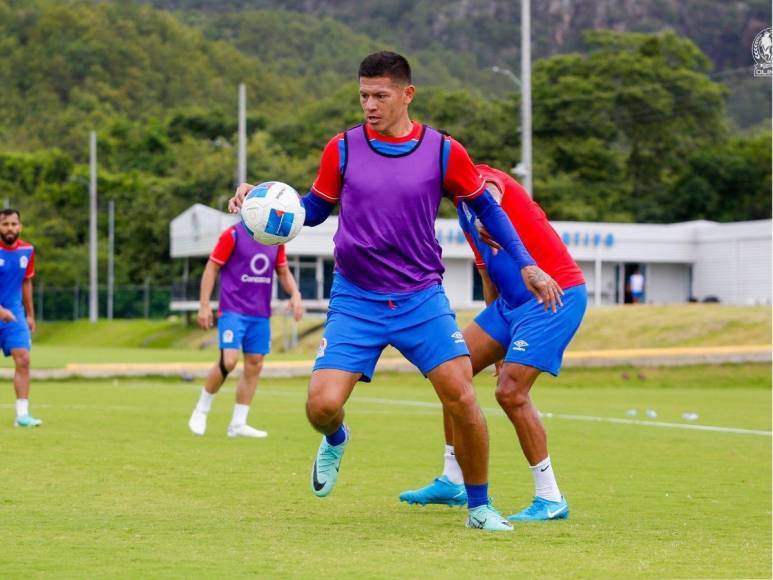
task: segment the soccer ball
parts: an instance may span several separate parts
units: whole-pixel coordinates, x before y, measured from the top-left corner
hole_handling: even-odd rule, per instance
[[[302,228],[305,218],[305,209],[296,190],[287,184],[276,181],[260,183],[249,192],[243,202],[240,213],[241,222],[254,240],[265,245],[276,245],[286,243],[296,237]]]

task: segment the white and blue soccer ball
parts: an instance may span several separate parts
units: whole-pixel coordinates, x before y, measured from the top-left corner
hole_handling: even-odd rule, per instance
[[[242,204],[240,214],[242,223],[253,239],[264,245],[276,245],[286,243],[296,237],[302,228],[305,218],[305,209],[302,204],[298,192],[290,186],[284,183],[275,181],[258,184],[246,196]]]

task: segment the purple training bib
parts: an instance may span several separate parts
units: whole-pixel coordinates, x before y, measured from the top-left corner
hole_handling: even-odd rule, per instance
[[[435,236],[435,223],[440,202],[443,196],[441,158],[443,135],[425,124],[418,144],[410,153],[394,156],[378,153],[369,143],[364,126],[359,125],[345,132],[347,152],[340,202],[339,226],[334,237],[336,268],[346,279],[367,290],[389,293],[418,291],[441,282],[444,269],[441,259],[441,248]]]
[[[251,316],[270,317],[273,279],[279,246],[265,246],[253,240],[240,222],[234,229],[235,243],[233,253],[220,270],[220,282],[221,288],[219,306],[220,311],[234,312]]]

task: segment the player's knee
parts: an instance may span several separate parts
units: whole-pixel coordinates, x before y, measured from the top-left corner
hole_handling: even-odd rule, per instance
[[[263,357],[246,357],[244,363],[245,368],[245,372],[248,372],[252,374],[258,374],[262,371],[263,365]]]
[[[234,370],[238,363],[238,354],[224,353],[222,357],[221,362],[222,367],[229,373]]]
[[[340,412],[341,406],[339,402],[333,398],[322,393],[318,393],[314,394],[310,393],[307,401],[306,408],[307,416],[310,422],[315,425],[324,425],[328,423]]]
[[[451,414],[456,417],[463,417],[468,415],[477,408],[477,402],[474,390],[470,384],[444,398],[444,405]]]
[[[506,378],[499,383],[495,392],[496,400],[503,409],[516,409],[524,406],[528,404],[529,400],[528,388],[523,384],[511,379]]]
[[[30,366],[30,355],[28,351],[24,351],[14,355],[14,359],[15,367],[19,370],[29,370]]]

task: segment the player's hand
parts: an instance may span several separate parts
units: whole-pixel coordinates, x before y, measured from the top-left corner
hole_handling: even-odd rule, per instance
[[[524,267],[521,272],[524,282],[527,288],[537,299],[539,304],[543,304],[545,310],[551,309],[554,314],[557,310],[557,308],[563,305],[561,298],[563,292],[559,285],[546,273],[538,267],[533,265]]]
[[[247,183],[243,183],[238,186],[234,195],[228,202],[228,209],[230,213],[238,213],[246,196],[254,187],[254,185]]]
[[[26,318],[26,319],[30,332],[33,333],[36,331],[36,322],[34,316],[29,316],[29,314]]]
[[[10,310],[0,307],[0,321],[5,322],[13,322],[17,320],[14,315]]]
[[[213,313],[210,307],[201,306],[199,309],[197,319],[198,324],[202,329],[207,330],[211,328],[214,324],[214,318]]]
[[[479,220],[476,220],[475,224],[478,232],[482,241],[489,246],[492,250],[492,254],[495,255],[498,251],[502,249],[502,246],[495,241],[491,236],[487,230]]]
[[[302,298],[300,294],[296,294],[291,296],[288,302],[287,307],[288,312],[291,313],[295,321],[300,321],[304,313],[304,309],[302,303]]]

